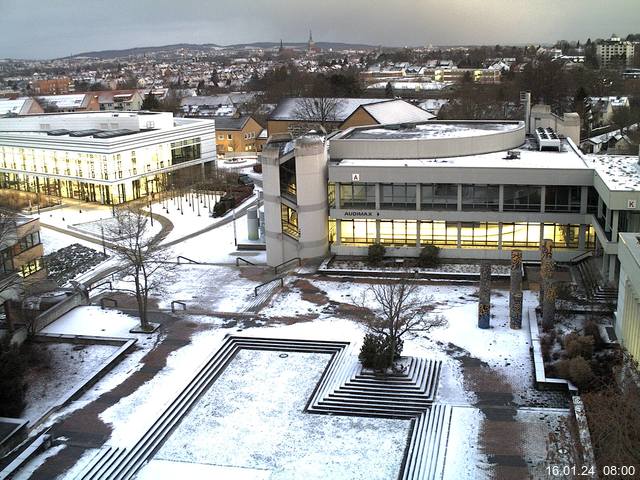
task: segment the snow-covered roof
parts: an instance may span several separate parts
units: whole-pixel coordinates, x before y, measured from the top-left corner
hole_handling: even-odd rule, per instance
[[[517,122],[489,122],[483,123],[475,122],[471,123],[461,122],[448,122],[444,123],[430,122],[406,128],[392,125],[387,125],[373,128],[359,129],[353,131],[347,134],[344,138],[355,139],[418,139],[441,138],[461,138],[485,135],[490,132],[506,132],[522,128]]]
[[[269,120],[288,120],[292,121],[299,120],[310,120],[302,115],[300,111],[305,101],[312,100],[322,101],[322,99],[308,98],[306,100],[302,98],[284,98],[278,104],[276,108],[269,117]],[[378,98],[337,98],[337,104],[333,118],[338,122],[342,122],[356,110],[361,105],[389,101],[392,99]]]
[[[625,135],[621,134],[619,130],[616,130],[611,132],[606,133],[592,137],[591,137],[585,141],[596,145],[609,142],[612,138],[619,142],[623,138],[631,143],[630,139]]]
[[[28,101],[30,100],[29,97],[20,97],[16,99],[0,99],[0,115],[13,114],[20,114]]]
[[[640,168],[638,156],[612,155],[584,155],[587,165],[595,169],[599,177],[606,185],[609,190],[614,191],[635,191],[640,190]]]
[[[390,82],[394,90],[414,90],[418,91],[423,90],[441,90],[453,84],[452,82],[441,82],[433,81],[429,82],[425,81],[424,82],[406,81],[396,81]],[[388,82],[377,82],[368,86],[367,89],[385,89]]]
[[[46,103],[52,104],[61,109],[81,107],[87,96],[86,94],[70,94],[66,95],[57,95],[43,96],[37,97],[42,100]]]
[[[384,167],[397,167],[401,166],[414,167],[461,167],[484,168],[517,168],[540,169],[574,169],[583,170],[589,168],[580,156],[571,148],[566,143],[563,151],[539,151],[536,146],[531,143],[526,143],[515,151],[519,152],[519,158],[508,158],[506,150],[484,154],[442,158],[406,159],[343,159],[337,165],[344,166],[363,167],[367,166]]]
[[[423,122],[433,119],[434,115],[420,108],[402,100],[392,100],[392,101],[363,105],[359,107],[367,111],[378,123],[383,124],[411,122]]]

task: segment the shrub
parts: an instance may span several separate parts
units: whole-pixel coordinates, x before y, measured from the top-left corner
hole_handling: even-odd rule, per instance
[[[564,337],[564,343],[565,349],[569,358],[574,358],[580,356],[586,359],[590,359],[593,355],[594,338],[591,336],[581,336],[576,333],[570,333]]]
[[[584,327],[584,335],[593,337],[594,341],[595,348],[600,348],[604,343],[599,331],[598,325],[595,321],[589,320]]]
[[[439,255],[440,251],[440,248],[434,245],[428,244],[423,247],[420,252],[418,260],[418,266],[425,268],[435,267],[439,265],[440,261]]]
[[[378,265],[383,259],[385,255],[386,251],[385,247],[380,244],[373,244],[368,247],[368,260],[369,264],[374,265]]]
[[[392,337],[385,335],[380,335],[369,333],[364,338],[359,357],[359,359],[364,368],[368,368],[380,371],[383,371],[393,366],[394,361],[399,359],[403,346],[403,342],[400,338],[396,341],[395,350],[391,355],[392,343]]]
[[[586,387],[593,379],[594,375],[590,363],[581,356],[578,356],[574,358],[562,360],[555,364],[555,369],[558,377],[572,381],[577,386],[582,389]]]
[[[25,406],[24,400],[26,388],[24,377],[26,366],[25,359],[17,346],[10,345],[8,340],[5,340],[0,343],[0,416],[9,417],[19,417]]]

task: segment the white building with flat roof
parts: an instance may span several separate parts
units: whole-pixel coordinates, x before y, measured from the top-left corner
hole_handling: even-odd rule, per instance
[[[204,175],[204,168],[216,161],[214,122],[209,120],[173,118],[172,113],[138,112],[83,112],[74,113],[31,115],[22,117],[0,118],[0,187],[110,204],[117,204],[162,191],[170,186],[176,177]]]

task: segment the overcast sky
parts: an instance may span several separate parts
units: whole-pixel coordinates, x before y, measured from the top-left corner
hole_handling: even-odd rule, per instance
[[[550,43],[560,39],[606,38],[613,32],[623,35],[640,31],[640,0],[206,0],[0,0],[0,58],[54,58],[88,51],[183,43],[207,43],[228,44],[259,41],[306,41],[310,28],[316,41],[339,41],[391,46],[418,45]]]

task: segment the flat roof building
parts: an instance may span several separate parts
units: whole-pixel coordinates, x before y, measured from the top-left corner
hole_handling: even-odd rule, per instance
[[[172,113],[132,112],[83,112],[75,113],[33,115],[15,118],[0,118],[0,187],[110,204],[117,204],[165,190],[175,177],[182,174],[197,175],[204,172],[205,166],[215,162],[215,123],[209,120],[173,118]]]
[[[430,121],[421,123],[384,125],[352,128],[325,137],[309,135],[293,140],[289,137],[271,137],[262,154],[267,262],[276,265],[296,257],[309,258],[332,255],[365,256],[369,245],[380,243],[385,246],[387,255],[401,257],[418,256],[425,244],[441,247],[440,256],[445,258],[498,261],[509,259],[513,249],[522,250],[524,260],[539,261],[541,241],[548,238],[554,242],[554,260],[567,262],[593,251],[598,258],[599,268],[605,281],[616,283],[620,273],[619,232],[640,232],[640,167],[637,156],[583,155],[571,139],[558,134],[552,128],[537,126],[529,135],[524,121]],[[638,314],[631,319],[636,337],[640,322],[640,306],[636,306]],[[634,286],[640,300],[640,275]]]

